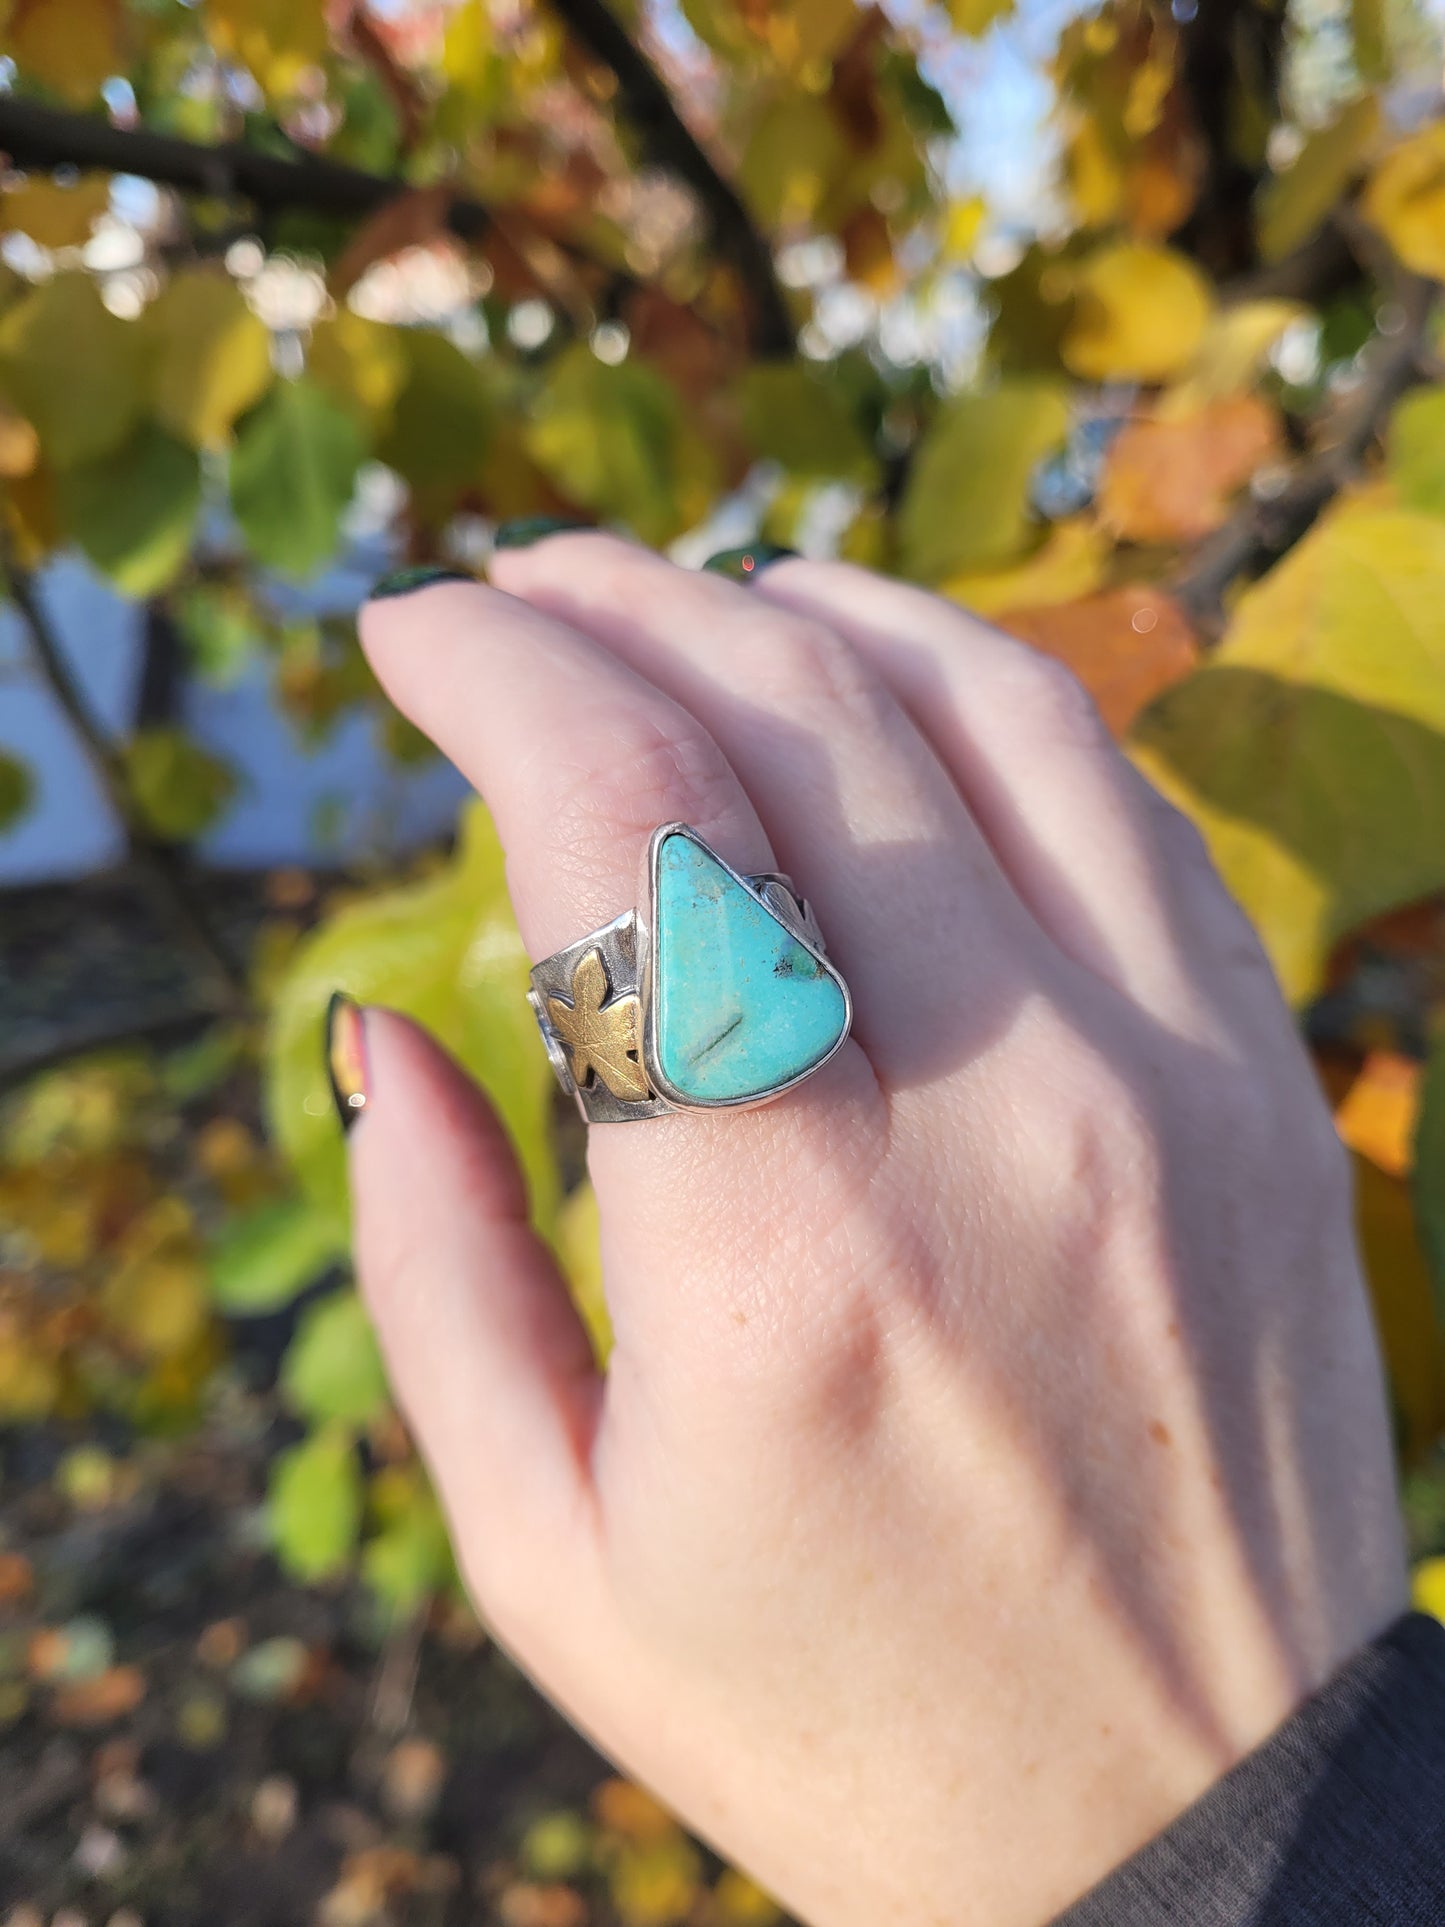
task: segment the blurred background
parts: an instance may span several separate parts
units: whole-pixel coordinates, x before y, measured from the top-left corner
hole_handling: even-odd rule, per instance
[[[1439,0],[370,0],[0,0],[0,1490],[0,1919],[10,1927],[742,1926],[782,1920],[772,1902],[593,1757],[494,1651],[459,1591],[442,1521],[397,1414],[347,1267],[344,1167],[321,1066],[322,1011],[334,986],[415,1012],[491,1090],[527,1164],[537,1223],[560,1250],[602,1352],[608,1341],[581,1150],[521,998],[526,973],[485,811],[380,695],[356,647],[353,612],[378,572],[406,560],[484,569],[499,518],[552,513],[623,528],[690,565],[755,538],[857,559],[931,586],[1072,665],[1144,771],[1198,822],[1296,1006],[1357,1167],[1360,1234],[1387,1353],[1419,1601],[1445,1614],[1445,110]]]

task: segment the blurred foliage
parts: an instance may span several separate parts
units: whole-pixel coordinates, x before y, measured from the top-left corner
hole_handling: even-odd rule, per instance
[[[1082,5],[1056,47],[1048,151],[975,179],[952,120],[962,43],[1023,33],[1024,0],[962,0],[897,21],[852,0],[683,0],[682,14],[619,6],[635,65],[610,70],[568,0],[442,0],[386,10],[308,0],[12,0],[0,13],[13,101],[50,112],[82,164],[10,172],[0,186],[0,543],[20,607],[48,558],[72,548],[178,637],[184,675],[223,688],[258,666],[304,745],[362,713],[399,762],[428,752],[379,694],[347,621],[289,615],[284,585],[314,579],[380,513],[398,555],[481,566],[496,519],[535,512],[608,522],[693,559],[743,535],[849,556],[931,586],[1073,667],[1144,772],[1198,824],[1308,1026],[1359,1173],[1360,1229],[1390,1368],[1419,1551],[1445,1553],[1445,1210],[1445,320],[1445,130],[1436,29],[1414,0],[1223,0],[1192,10],[1133,0]],[[522,995],[527,967],[486,813],[472,805],[450,851],[324,881],[317,917],[276,909],[254,955],[248,1009],[185,1052],[123,1048],[45,1073],[7,1100],[0,1194],[0,1422],[160,1433],[191,1425],[229,1386],[250,1334],[284,1321],[269,1531],[288,1570],[323,1586],[359,1569],[396,1621],[457,1586],[437,1505],[398,1423],[347,1267],[344,1163],[319,1048],[331,990],[405,1009],[438,1034],[497,1102],[526,1167],[536,1225],[556,1246],[606,1355],[595,1215]],[[621,1808],[599,1822],[551,1815],[527,1836],[511,1919],[568,1921],[569,1887],[585,1866],[629,1922],[772,1919],[743,1883],[707,1889],[683,1837]],[[169,715],[140,720],[110,759],[134,854],[176,856],[225,815],[239,779]],[[144,187],[151,132],[293,168],[295,187],[253,204],[212,154],[203,193]],[[40,789],[19,742],[0,750],[0,832],[25,818]],[[665,86],[702,148],[645,110]],[[331,162],[374,178],[363,204],[338,189]],[[1439,1567],[1422,1567],[1422,1597],[1445,1601]]]

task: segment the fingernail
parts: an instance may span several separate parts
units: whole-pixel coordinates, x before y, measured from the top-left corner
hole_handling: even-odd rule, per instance
[[[579,531],[588,525],[574,519],[540,515],[509,519],[498,524],[493,535],[493,547],[498,550],[518,549],[533,545],[554,534]]]
[[[368,599],[375,600],[401,596],[435,583],[446,581],[475,582],[477,577],[462,571],[440,565],[411,565],[385,574],[373,585]]]
[[[776,561],[797,556],[797,552],[789,548],[759,541],[746,546],[719,551],[702,564],[703,570],[724,576],[738,582],[746,582]]]
[[[342,991],[333,992],[328,1006],[326,1028],[326,1063],[331,1092],[343,1133],[352,1129],[368,1100],[368,1074],[363,1011],[356,1001]]]

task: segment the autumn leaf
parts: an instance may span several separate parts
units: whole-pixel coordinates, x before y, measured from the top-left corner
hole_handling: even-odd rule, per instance
[[[109,176],[91,172],[70,183],[36,174],[0,191],[0,230],[26,234],[40,245],[55,250],[82,246],[89,238],[98,218],[110,205],[111,181]]]
[[[104,80],[126,70],[122,0],[15,0],[6,35],[5,50],[27,79],[40,82],[73,106],[86,106],[95,99]]]
[[[586,952],[573,971],[570,1002],[555,996],[546,999],[549,1024],[564,1044],[577,1085],[586,1087],[596,1075],[617,1098],[642,1101],[651,1094],[640,1058],[640,1001],[634,992],[610,997],[607,974],[600,950]]]
[[[1128,379],[1159,383],[1186,370],[1206,335],[1214,300],[1202,272],[1187,256],[1169,249],[1135,243],[1110,243],[1089,256],[1073,274],[1074,314],[1062,341],[1064,363],[1077,375],[1095,381]]]
[[[1111,445],[1099,494],[1099,511],[1118,538],[1138,544],[1195,542],[1225,521],[1233,498],[1262,466],[1283,454],[1276,414],[1260,397],[1247,394],[1209,404],[1194,415],[1183,419],[1144,417],[1127,424]]]
[[[1121,738],[1150,701],[1191,674],[1198,661],[1198,646],[1183,612],[1165,593],[1151,587],[1130,585],[1077,600],[1002,611],[998,617],[999,625],[1035,648],[1065,663],[1089,691],[1111,731]]]
[[[1434,121],[1395,148],[1381,163],[1365,190],[1361,206],[1367,219],[1383,234],[1406,267],[1433,279],[1445,279],[1445,122]]]
[[[1335,1112],[1335,1121],[1340,1137],[1349,1148],[1395,1178],[1407,1178],[1413,1166],[1413,1148],[1423,1097],[1423,1069],[1419,1063],[1393,1051],[1372,1051]]]

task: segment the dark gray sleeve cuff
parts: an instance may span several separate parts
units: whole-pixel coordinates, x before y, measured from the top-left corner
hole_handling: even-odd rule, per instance
[[[1265,1744],[1235,1768],[1178,1821],[1059,1918],[1054,1927],[1323,1927],[1441,1927],[1445,1920],[1445,1627],[1424,1615],[1410,1613],[1361,1653]]]

